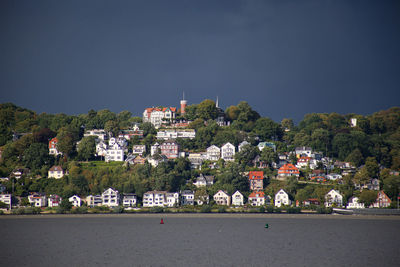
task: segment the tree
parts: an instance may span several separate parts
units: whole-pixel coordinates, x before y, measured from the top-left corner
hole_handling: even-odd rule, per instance
[[[197,106],[197,110],[196,111],[197,117],[198,117],[204,120],[208,120],[212,119],[213,120],[217,118],[218,112],[217,108],[214,101],[207,99],[198,104]]]
[[[346,158],[345,160],[352,163],[357,167],[361,166],[363,164],[364,160],[364,158],[361,152],[357,147],[356,149],[351,152]]]
[[[377,191],[375,191],[366,189],[362,191],[360,195],[359,200],[360,203],[364,203],[365,207],[369,207],[376,201],[377,197]]]
[[[143,130],[143,134],[145,137],[150,134],[155,135],[157,132],[154,126],[149,122],[145,122],[143,123],[142,123],[140,128]]]
[[[355,184],[362,185],[364,185],[370,181],[371,177],[372,176],[369,176],[368,172],[365,166],[362,168],[355,174],[353,179]]]
[[[57,137],[58,141],[57,146],[57,150],[61,152],[66,156],[69,156],[74,150],[74,141],[72,133],[68,132],[66,129],[62,129],[58,134]]]
[[[34,143],[29,146],[29,148],[24,151],[23,158],[24,165],[33,170],[38,170],[44,165],[51,165],[55,158],[49,155],[47,145],[46,145],[42,143]]]
[[[264,147],[262,151],[261,152],[261,160],[266,162],[271,166],[273,162],[277,162],[278,160],[278,154],[270,147]]]
[[[78,156],[82,159],[86,159],[86,161],[93,157],[96,151],[96,146],[95,142],[96,138],[95,136],[87,136],[89,137],[84,137],[81,141],[78,146]]]
[[[261,118],[259,118],[255,123],[254,127],[252,131],[257,135],[263,140],[268,140],[270,139],[275,140],[279,140],[283,137],[283,132],[279,124],[276,123],[269,118],[265,117]]]
[[[227,119],[229,119],[231,121],[237,120],[238,116],[239,116],[240,110],[235,106],[231,106],[227,108],[225,112]]]
[[[62,212],[70,211],[72,208],[72,203],[70,202],[68,198],[64,198],[64,200],[63,198],[60,204],[60,208],[62,209]]]
[[[242,168],[244,170],[246,166],[251,166],[253,165],[252,162],[257,155],[259,155],[260,152],[258,148],[250,145],[249,143],[248,145],[244,145],[241,149],[241,151],[235,154],[235,158]]]
[[[369,157],[366,159],[365,166],[366,170],[369,177],[374,178],[378,177],[379,171],[379,166],[375,158],[373,157]]]

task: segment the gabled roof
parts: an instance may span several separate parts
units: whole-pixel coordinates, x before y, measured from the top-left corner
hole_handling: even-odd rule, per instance
[[[249,174],[249,180],[262,180],[263,178],[263,171],[250,171]]]
[[[60,166],[53,166],[48,170],[51,171],[63,171],[62,167]]]
[[[284,165],[278,170],[278,173],[294,173],[299,174],[299,172],[298,168],[296,168],[293,164],[289,163],[288,163]]]
[[[249,198],[263,198],[265,197],[265,193],[262,191],[253,191],[249,196]]]

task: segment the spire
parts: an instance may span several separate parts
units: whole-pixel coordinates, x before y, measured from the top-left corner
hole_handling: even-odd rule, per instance
[[[217,95],[216,103],[216,107],[219,108],[219,102],[218,97]]]

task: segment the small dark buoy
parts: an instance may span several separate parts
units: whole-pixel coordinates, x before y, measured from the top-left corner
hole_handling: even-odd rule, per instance
[[[164,222],[162,218],[161,219],[160,224],[164,224]]]
[[[269,225],[267,224],[266,223],[265,228],[269,228]]]

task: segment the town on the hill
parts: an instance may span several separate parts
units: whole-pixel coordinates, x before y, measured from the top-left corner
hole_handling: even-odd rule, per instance
[[[342,115],[335,113],[314,113],[305,115],[303,120],[296,126],[290,118],[277,123],[267,117],[262,117],[245,101],[224,110],[219,107],[218,98],[215,102],[208,99],[198,104],[188,105],[186,99],[180,100],[180,108],[162,106],[146,108],[141,117],[134,117],[128,110],[116,114],[108,110],[90,111],[86,114],[70,116],[63,114],[38,114],[10,103],[0,104],[0,207],[3,213],[25,214],[31,213],[142,212],[182,211],[195,212],[283,212],[296,213],[306,209],[310,212],[329,213],[332,207],[350,209],[398,208],[400,184],[400,108],[396,107],[367,116],[354,114]]]

